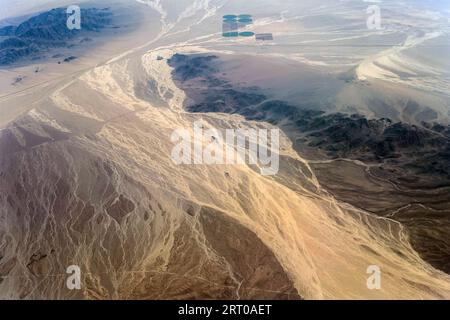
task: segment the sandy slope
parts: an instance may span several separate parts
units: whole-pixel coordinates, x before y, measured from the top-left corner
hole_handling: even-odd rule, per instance
[[[126,59],[93,69],[57,91],[44,103],[32,110],[25,118],[31,121],[27,131],[43,137],[42,125],[49,125],[59,132],[70,132],[70,138],[34,144],[30,136],[24,136],[28,151],[2,157],[3,167],[15,158],[19,173],[5,173],[10,184],[2,186],[2,203],[10,205],[16,201],[48,203],[45,208],[26,207],[20,216],[15,215],[12,207],[4,206],[2,217],[8,221],[3,227],[3,240],[10,243],[3,255],[7,258],[16,254],[21,260],[36,249],[53,248],[53,255],[49,262],[35,271],[46,283],[67,259],[88,268],[90,277],[85,295],[89,297],[123,297],[142,281],[141,277],[125,277],[128,273],[170,269],[171,264],[187,263],[180,255],[179,232],[185,237],[194,232],[189,248],[196,247],[203,264],[212,264],[223,258],[231,250],[211,247],[214,240],[205,240],[210,231],[201,221],[208,214],[202,208],[214,208],[226,219],[230,219],[254,233],[275,256],[300,295],[305,298],[448,298],[450,287],[449,277],[434,270],[420,259],[410,247],[401,226],[386,219],[377,219],[337,203],[320,188],[311,172],[307,173],[316,189],[313,193],[306,189],[295,192],[281,183],[260,175],[247,166],[175,166],[170,157],[172,145],[169,138],[174,129],[191,128],[194,120],[201,118],[212,125],[255,126],[239,118],[220,115],[193,115],[182,112],[183,93],[170,80],[170,70],[164,61],[156,60],[157,55],[169,57],[172,51],[164,50],[146,53],[142,58]],[[174,97],[167,100],[168,108],[158,108],[134,95],[134,79],[142,77],[142,71],[148,81],[155,76],[160,94],[170,91]],[[28,287],[14,276],[27,274],[17,262],[2,284],[3,297]],[[366,267],[379,264],[383,272],[382,290],[369,291],[366,286]],[[152,224],[142,225],[145,203],[150,202],[148,192],[163,207],[166,215],[153,213]],[[53,295],[41,283],[38,293],[26,293],[27,297],[51,296],[62,298],[65,292]],[[289,142],[285,141],[285,154],[303,163],[306,171],[309,166],[289,148]],[[230,279],[239,274],[226,257],[222,272],[230,271]],[[40,170],[53,179],[35,177],[41,183],[37,185],[27,180]],[[91,215],[75,210],[77,199],[81,200],[84,208],[93,207]],[[185,273],[202,278],[204,271],[193,267]],[[182,212],[187,202],[195,209],[191,215]],[[265,286],[274,279],[263,277],[260,285]],[[192,285],[192,290],[203,293],[201,285]],[[34,246],[20,234],[32,236]],[[111,210],[111,203],[120,203],[119,209]],[[242,251],[239,256],[253,256],[252,252]],[[20,187],[11,182],[21,176]],[[161,285],[145,287],[151,292]],[[72,212],[67,218],[61,208]],[[99,169],[106,162],[111,169]],[[38,228],[30,222],[38,218]],[[56,193],[57,197],[50,197],[49,190]],[[37,191],[28,190],[33,184]],[[27,276],[32,283],[34,276]]]
[[[193,122],[200,119],[215,127],[241,127],[270,126],[246,121],[240,117],[218,114],[190,114],[183,111],[184,93],[174,86],[166,60],[175,52],[203,52],[211,49],[186,46],[182,43],[160,44],[166,48],[138,48],[49,88],[49,93],[1,132],[0,185],[0,298],[282,298],[331,299],[344,298],[431,299],[450,298],[450,277],[436,270],[419,258],[409,245],[407,236],[400,225],[388,219],[377,218],[337,201],[320,187],[308,164],[292,150],[290,141],[283,136],[282,153],[293,167],[284,170],[296,170],[299,175],[282,175],[277,179],[262,176],[249,166],[176,166],[170,158],[172,147],[170,136],[176,128],[193,128]],[[79,292],[69,292],[65,287],[65,268],[71,264],[80,265],[83,271],[83,289]],[[366,269],[369,265],[379,265],[382,271],[382,290],[368,290]],[[166,105],[161,106],[137,96],[135,89],[151,81],[157,86],[151,94]],[[184,12],[184,16],[205,15],[205,8],[199,4]],[[20,96],[1,102],[13,104]],[[29,99],[38,94],[37,90],[26,95]],[[153,1],[153,7],[158,9],[158,1]]]

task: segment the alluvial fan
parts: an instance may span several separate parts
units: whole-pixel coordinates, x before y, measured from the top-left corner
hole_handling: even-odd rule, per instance
[[[365,149],[343,140],[341,120],[359,134],[365,118],[339,114],[347,109],[376,117],[387,109],[401,121],[412,115],[395,111],[404,101],[394,98],[395,85],[404,85],[403,80],[387,79],[385,69],[404,55],[414,55],[414,46],[443,35],[437,34],[410,37],[405,50],[392,50],[354,65],[358,57],[349,56],[343,65],[351,65],[352,72],[345,74],[328,60],[334,53],[317,58],[304,51],[303,56],[281,43],[279,52],[253,46],[254,38],[223,39],[220,29],[223,15],[248,13],[252,6],[243,4],[243,9],[226,0],[181,1],[176,5],[163,1],[140,0],[133,4],[158,16],[156,33],[134,45],[101,61],[77,59],[73,69],[64,69],[58,78],[52,78],[55,61],[40,81],[23,79],[28,86],[0,96],[1,125],[0,138],[0,299],[450,299],[450,276],[427,262],[411,243],[411,232],[399,218],[372,210],[373,198],[356,197],[344,187],[363,179],[354,176],[356,169],[343,174],[346,165],[338,165],[340,188],[333,185],[337,174],[326,166],[336,160],[363,167],[368,176],[372,167],[383,169],[381,164],[364,164],[355,154]],[[206,128],[280,129],[280,168],[276,175],[262,175],[257,164],[177,164],[173,159],[173,133],[181,128],[194,136],[195,124],[200,122]],[[325,23],[321,41],[341,41],[350,36],[339,33],[339,39],[328,39],[338,24],[355,20],[326,19],[336,7],[349,5],[336,1],[317,9],[308,1],[303,5],[290,4],[293,16],[280,3],[274,4],[275,16],[264,6],[252,15],[252,24],[260,34],[274,33],[271,41],[288,41],[301,22],[303,30],[317,36],[316,22],[302,15],[303,9]],[[364,136],[371,144],[381,126],[392,128],[386,135],[382,151],[395,152],[388,143],[394,141],[401,147],[419,141],[414,126],[432,114],[435,121],[449,117],[440,106],[445,99],[440,86],[436,98],[410,88],[402,90],[401,97],[417,92],[417,100],[430,102],[427,115],[421,113],[426,107],[417,105],[411,126],[391,124],[387,119],[370,122],[374,130]],[[384,80],[393,82],[388,97],[399,105],[387,108],[378,96]],[[374,266],[382,271],[381,287],[372,291],[367,281]],[[68,268],[74,266],[81,272],[80,288],[72,290]],[[334,159],[309,160],[310,148],[323,155],[322,145]],[[396,130],[408,130],[409,135],[399,140],[392,138]],[[300,109],[289,104],[300,95],[306,96]],[[430,81],[417,81],[412,87],[429,89]],[[445,140],[444,129],[425,129]],[[372,145],[373,152],[379,157],[380,145]],[[353,99],[346,107],[343,102],[349,94]],[[272,29],[281,24],[279,35]],[[344,144],[349,153],[340,154]]]

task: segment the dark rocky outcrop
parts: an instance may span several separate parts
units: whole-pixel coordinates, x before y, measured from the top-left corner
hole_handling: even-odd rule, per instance
[[[0,65],[9,65],[17,62],[24,58],[47,51],[52,48],[65,47],[72,46],[71,42],[84,35],[90,32],[98,32],[112,24],[113,16],[112,12],[107,8],[103,9],[91,8],[82,8],[81,11],[82,22],[80,30],[67,28],[67,23],[68,15],[65,8],[56,8],[30,18],[16,26],[7,26],[0,29],[0,36],[8,37],[0,43]]]

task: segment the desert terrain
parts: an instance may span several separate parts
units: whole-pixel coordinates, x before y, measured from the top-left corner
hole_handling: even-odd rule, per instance
[[[360,1],[298,1],[143,0],[83,2],[82,8],[109,9],[113,23],[103,25],[89,44],[71,42],[87,36],[82,33],[67,38],[61,47],[46,47],[38,61],[28,55],[0,69],[0,299],[450,299],[450,240],[449,155],[450,149],[448,60],[442,57],[448,52],[449,8],[437,4],[424,9],[421,0],[399,5],[394,1],[383,2],[383,30],[366,29],[367,3]],[[173,132],[180,128],[192,131],[197,120],[207,128],[280,129],[280,171],[274,176],[263,176],[255,165],[177,165],[171,157]],[[222,17],[228,14],[252,14],[254,22],[245,28],[257,33],[273,33],[274,40],[262,43],[251,37],[226,38],[222,36]],[[47,1],[31,6],[27,1],[10,0],[11,14],[0,26],[28,20],[27,16],[66,6],[67,2]],[[382,270],[382,287],[374,291],[367,287],[367,267],[376,265]],[[82,278],[80,291],[67,288],[67,266],[80,266]],[[60,50],[64,57],[77,56],[64,63],[54,57]]]

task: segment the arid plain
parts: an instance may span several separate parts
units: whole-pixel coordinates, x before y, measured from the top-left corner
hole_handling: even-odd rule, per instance
[[[450,129],[449,46],[449,9],[436,3],[424,9],[421,0],[397,5],[395,0],[381,2],[383,29],[367,29],[367,1],[306,1],[144,0],[82,3],[83,8],[108,8],[112,18],[88,36],[93,41],[51,49],[0,67],[0,299],[450,299]],[[202,121],[207,128],[280,128],[280,169],[277,175],[263,176],[254,165],[176,165],[171,157],[174,131],[181,128],[192,130],[196,121]],[[229,14],[252,14],[254,22],[246,28],[257,33],[273,33],[274,40],[262,43],[251,37],[226,38],[222,36],[222,16]],[[35,8],[26,1],[10,1],[15,16],[0,26],[25,20],[31,14],[70,5],[69,1],[44,2]],[[82,278],[80,291],[67,288],[67,266],[79,265]],[[372,291],[367,285],[369,265],[381,268],[381,288]]]

